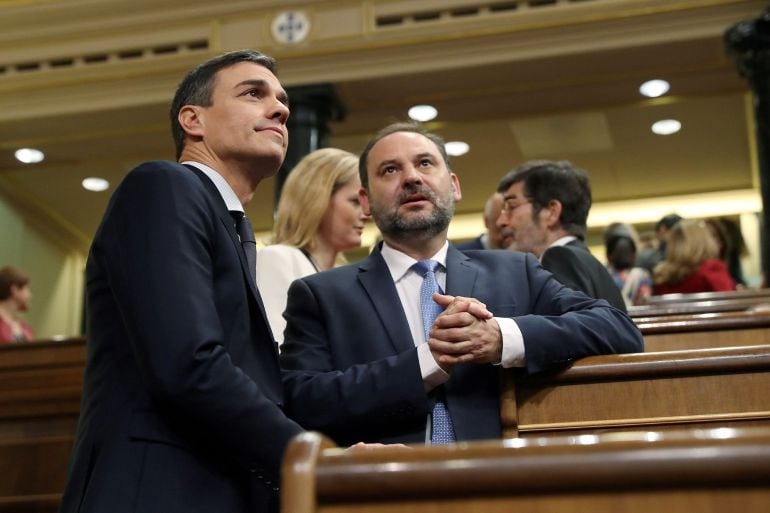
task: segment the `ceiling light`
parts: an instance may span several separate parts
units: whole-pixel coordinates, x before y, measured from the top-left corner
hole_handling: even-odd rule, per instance
[[[430,105],[415,105],[408,110],[408,116],[412,119],[416,121],[422,122],[426,122],[435,119],[437,116],[437,109]]]
[[[670,88],[670,84],[666,80],[655,79],[644,82],[639,88],[639,92],[644,96],[653,98],[661,96],[668,92]]]
[[[109,182],[103,178],[93,177],[89,177],[82,180],[82,186],[87,190],[97,192],[103,191],[109,188]]]
[[[45,157],[43,152],[39,150],[32,148],[22,148],[15,151],[15,158],[21,162],[27,164],[38,163],[44,160]]]
[[[672,119],[667,119],[663,120],[660,120],[654,123],[651,127],[652,132],[659,135],[670,135],[678,132],[681,128],[681,124],[678,120]]]
[[[447,152],[450,156],[460,156],[466,154],[469,150],[469,146],[467,143],[459,141],[453,141],[445,143],[445,148]]]

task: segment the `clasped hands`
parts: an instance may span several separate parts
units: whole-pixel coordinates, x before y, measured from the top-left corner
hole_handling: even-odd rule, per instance
[[[445,309],[436,319],[429,334],[428,343],[435,360],[444,371],[449,372],[454,365],[460,363],[500,363],[502,356],[502,336],[498,323],[493,319],[493,314],[486,309],[486,305],[475,299],[434,293],[432,299]]]

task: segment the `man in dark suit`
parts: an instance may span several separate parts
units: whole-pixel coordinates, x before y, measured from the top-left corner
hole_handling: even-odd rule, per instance
[[[363,186],[360,197],[365,212],[371,214],[385,241],[361,262],[296,280],[290,288],[285,316],[288,322],[280,356],[289,413],[306,428],[321,430],[342,444],[355,440],[410,443],[434,440],[436,419],[446,420],[436,408],[443,404],[449,412],[456,440],[499,438],[501,434],[497,366],[522,367],[532,373],[564,365],[590,354],[642,351],[641,335],[629,317],[605,303],[561,286],[531,255],[506,251],[459,251],[446,242],[448,226],[461,193],[457,176],[451,172],[442,140],[414,124],[397,124],[385,128],[372,139],[360,157],[359,169]],[[440,263],[435,275],[438,288],[446,293],[431,296],[444,310],[433,323],[426,323],[421,290],[430,276],[414,267],[426,259]]]
[[[455,247],[462,251],[484,249],[506,249],[512,244],[512,235],[509,229],[497,226],[497,222],[502,208],[503,200],[501,194],[495,192],[489,197],[484,206],[483,217],[486,232],[471,240],[456,244]]]
[[[243,209],[261,180],[273,175],[282,163],[287,147],[286,121],[289,114],[286,94],[273,72],[274,60],[256,52],[239,50],[214,58],[195,69],[180,83],[170,111],[179,162],[147,162],[132,170],[113,194],[90,250],[86,273],[89,321],[87,361],[80,418],[61,512],[159,513],[252,512],[277,511],[277,494],[282,456],[289,439],[302,429],[284,415],[277,351],[254,279],[249,253],[242,245],[254,237],[249,225],[237,232],[235,223],[243,223]]]
[[[604,299],[617,308],[626,311],[626,307],[619,289],[603,264],[592,255],[584,243],[588,213],[591,206],[591,193],[587,174],[566,161],[531,161],[507,173],[500,182],[497,191],[503,195],[504,202],[498,225],[513,232],[512,248],[524,252],[531,252],[539,258],[544,268],[550,271],[558,281],[570,288],[581,291],[592,297]]]

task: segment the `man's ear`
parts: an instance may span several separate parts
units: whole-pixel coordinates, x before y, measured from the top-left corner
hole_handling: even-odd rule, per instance
[[[546,225],[550,228],[562,225],[560,220],[562,211],[562,203],[558,200],[554,199],[549,201],[548,205],[543,209],[547,212],[545,221]]]
[[[359,190],[359,201],[362,208],[363,214],[367,216],[371,216],[371,211],[369,201],[368,194],[365,188],[361,187]]]
[[[203,110],[198,106],[192,105],[185,105],[180,110],[178,116],[178,120],[183,130],[189,135],[201,137],[203,136],[204,126],[204,121],[201,115]]]
[[[459,201],[462,199],[462,195],[460,187],[459,180],[456,174],[452,172],[450,175],[454,196],[454,201]]]

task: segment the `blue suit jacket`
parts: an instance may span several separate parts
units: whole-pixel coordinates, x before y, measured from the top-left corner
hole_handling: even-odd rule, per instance
[[[129,173],[113,195],[91,248],[86,272],[89,325],[87,341],[88,354],[80,419],[61,512],[257,512],[277,510],[277,490],[281,460],[287,441],[302,429],[284,416],[276,348],[231,217],[213,183],[202,173],[171,162],[148,162]]]
[[[360,263],[301,278],[291,285],[285,314],[288,323],[280,358],[284,373],[284,386],[290,415],[306,428],[323,431],[341,444],[357,442],[423,442],[430,402],[423,385],[416,350],[393,280],[378,248]],[[529,373],[565,365],[575,359],[594,354],[642,351],[642,336],[631,320],[616,308],[560,285],[531,255],[507,251],[469,251],[464,254],[450,245],[447,257],[447,294],[478,298],[498,317],[514,317],[523,334]],[[445,386],[447,402],[459,440],[499,438],[501,434],[497,366],[467,364],[456,366]]]

